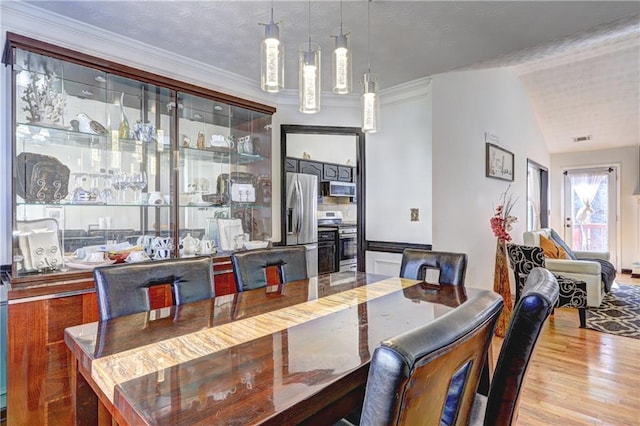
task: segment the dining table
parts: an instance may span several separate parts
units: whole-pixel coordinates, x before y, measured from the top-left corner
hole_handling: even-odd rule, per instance
[[[331,424],[358,408],[362,402],[372,353],[382,341],[431,322],[453,310],[481,290],[463,286],[437,285],[415,280],[360,272],[339,272],[287,283],[77,326],[65,329],[65,341],[71,353],[72,395],[76,424],[100,424],[163,425]]]

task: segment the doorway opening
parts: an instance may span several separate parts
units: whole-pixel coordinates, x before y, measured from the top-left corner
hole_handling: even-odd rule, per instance
[[[533,231],[541,228],[545,228],[549,226],[549,193],[548,189],[549,181],[549,173],[547,168],[529,159],[527,161],[527,231]]]

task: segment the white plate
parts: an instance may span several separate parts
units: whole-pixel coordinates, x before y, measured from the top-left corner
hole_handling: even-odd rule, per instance
[[[75,259],[70,261],[65,261],[65,266],[71,268],[78,269],[91,270],[97,267],[103,266],[107,266],[115,263],[115,260],[107,260],[100,262],[87,262],[80,260]]]

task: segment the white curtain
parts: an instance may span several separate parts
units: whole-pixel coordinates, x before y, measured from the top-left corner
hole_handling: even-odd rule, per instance
[[[528,180],[527,184],[528,188],[527,192],[528,194],[527,204],[528,214],[528,218],[527,225],[528,231],[536,230],[540,228],[540,201],[541,193],[540,173],[537,168],[529,166],[528,169]]]
[[[593,211],[592,204],[600,184],[605,177],[607,172],[603,171],[598,171],[596,172],[581,172],[576,174],[572,174],[571,179],[573,188],[582,203],[576,214],[575,219],[580,225],[587,223]]]

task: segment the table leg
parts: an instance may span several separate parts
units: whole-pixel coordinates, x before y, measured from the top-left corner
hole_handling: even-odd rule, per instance
[[[93,426],[98,424],[98,398],[82,374],[79,369],[78,362],[71,353],[70,367],[72,399],[74,420],[74,425],[89,425]]]

